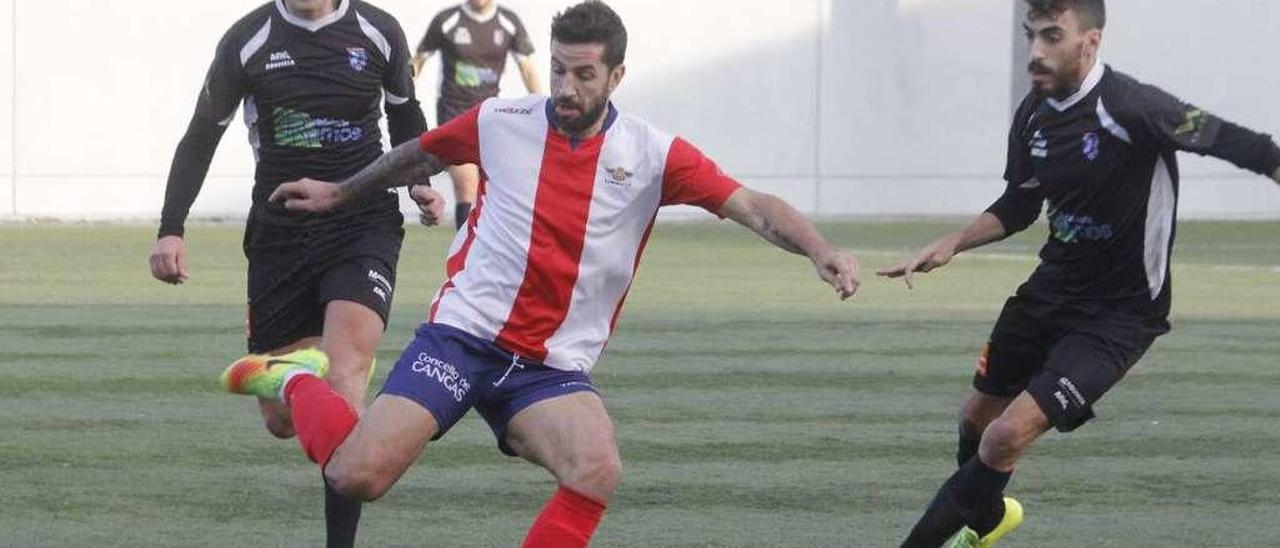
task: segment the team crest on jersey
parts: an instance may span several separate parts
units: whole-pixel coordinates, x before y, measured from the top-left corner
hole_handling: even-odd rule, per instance
[[[1048,156],[1048,140],[1043,135],[1042,130],[1037,130],[1034,134],[1030,143],[1030,153],[1032,157],[1045,158]]]
[[[458,27],[454,34],[454,43],[458,45],[470,45],[472,41],[471,35],[467,28],[463,27]]]
[[[1097,132],[1086,132],[1082,138],[1082,151],[1086,159],[1091,162],[1096,160],[1100,153],[1100,138]]]
[[[347,49],[349,65],[354,71],[359,72],[363,71],[366,67],[368,63],[368,56],[365,48],[359,47],[349,47]]]
[[[493,34],[494,46],[502,46],[505,38],[505,32],[501,29],[496,29]]]
[[[627,187],[631,186],[631,182],[628,180],[635,174],[620,167],[610,168],[605,170],[608,175],[607,182],[608,182],[616,186]]]

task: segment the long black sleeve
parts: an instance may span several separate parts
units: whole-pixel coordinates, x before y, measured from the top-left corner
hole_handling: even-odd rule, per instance
[[[227,127],[204,119],[197,115],[193,117],[183,138],[179,143],[172,162],[167,183],[158,236],[184,236],[184,224],[193,203],[201,189],[218,144]]]
[[[244,94],[241,62],[235,44],[243,31],[234,26],[220,42],[197,101],[195,112],[175,152],[168,178],[158,237],[184,234],[184,224],[193,203],[201,189],[216,149]]]
[[[1222,159],[1244,169],[1267,176],[1272,175],[1280,165],[1280,149],[1270,135],[1257,132],[1224,120],[1207,111],[1186,103],[1154,86],[1144,85],[1137,88],[1130,99],[1135,105],[1140,118],[1138,126],[1146,138],[1151,139],[1159,148],[1180,150]]]

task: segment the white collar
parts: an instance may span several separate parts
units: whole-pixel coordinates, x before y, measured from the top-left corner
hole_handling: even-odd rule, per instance
[[[291,13],[284,4],[284,0],[274,0],[280,14],[287,22],[310,31],[315,32],[343,18],[351,4],[351,0],[339,0],[339,6],[333,12],[318,20],[310,20],[299,17]]]
[[[1053,98],[1048,98],[1047,103],[1060,112],[1067,110],[1082,100],[1094,90],[1105,73],[1105,66],[1100,58],[1095,61],[1094,66],[1087,75],[1079,89],[1065,100],[1059,101]]]
[[[468,3],[464,1],[460,5],[461,11],[477,23],[484,23],[494,18],[498,12],[498,7],[495,2],[491,10],[488,14],[482,14],[469,7]]]

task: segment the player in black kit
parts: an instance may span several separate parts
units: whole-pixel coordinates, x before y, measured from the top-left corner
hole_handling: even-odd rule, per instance
[[[516,61],[526,90],[532,94],[542,94],[542,88],[531,57],[535,50],[529,33],[515,12],[490,0],[465,0],[459,4],[443,9],[433,18],[417,48],[413,61],[417,74],[427,59],[436,52],[441,52],[441,79],[436,106],[437,124],[442,125],[488,98],[497,96],[508,55]],[[460,228],[468,216],[476,196],[481,174],[476,164],[447,167],[453,183],[455,200],[455,227]]]
[[[236,22],[221,39],[197,102],[195,113],[176,151],[168,181],[158,238],[150,262],[155,278],[175,285],[187,279],[183,222],[202,185],[217,145],[241,102],[257,162],[253,198],[244,238],[244,251],[248,260],[248,348],[252,353],[281,354],[305,347],[320,347],[332,360],[327,381],[354,406],[362,406],[374,356],[389,314],[403,230],[396,194],[381,194],[323,215],[296,214],[266,199],[279,183],[303,178],[338,179],[352,175],[382,155],[379,102],[384,98],[391,143],[396,144],[418,137],[427,127],[413,89],[410,51],[401,27],[392,16],[360,0],[273,0]],[[325,489],[329,546],[350,545],[354,540],[360,505]],[[294,435],[288,408],[275,401],[259,402],[269,432],[283,439]],[[410,191],[429,222],[441,216],[442,199],[426,185]]]
[[[1169,330],[1170,266],[1178,191],[1177,150],[1217,157],[1280,182],[1280,150],[1270,137],[1239,127],[1104,65],[1097,57],[1106,16],[1103,0],[1025,0],[1030,8],[1024,25],[1030,44],[1033,90],[1016,111],[1010,132],[1005,193],[970,225],[931,244],[912,260],[878,273],[911,281],[913,272],[927,272],[947,264],[956,253],[999,240],[1032,225],[1046,202],[1051,234],[1040,253],[1041,265],[1005,305],[978,364],[973,393],[962,409],[957,471],[942,487],[903,546],[938,547],[950,538],[949,547],[990,546],[1022,522],[1022,507],[1002,493],[1021,454],[1050,427],[1069,433],[1093,417],[1092,406],[1125,375],[1158,336]]]

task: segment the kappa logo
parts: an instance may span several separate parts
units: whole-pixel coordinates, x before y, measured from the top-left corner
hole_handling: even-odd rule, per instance
[[[355,72],[362,72],[366,67],[368,63],[368,58],[367,51],[362,47],[348,47],[347,49],[349,65]]]
[[[457,45],[470,45],[472,42],[472,38],[470,33],[466,27],[458,27],[454,34],[454,43]]]
[[[282,68],[295,66],[295,62],[287,50],[280,51],[271,53],[265,66],[264,70],[269,71]]]
[[[1068,407],[1068,402],[1065,396],[1062,391],[1055,391],[1053,395],[1058,400],[1061,405],[1063,410],[1066,410]]]
[[[625,187],[630,187],[632,183],[630,181],[634,174],[634,173],[620,167],[610,168],[605,170],[608,175],[606,179],[607,182],[616,186]]]

